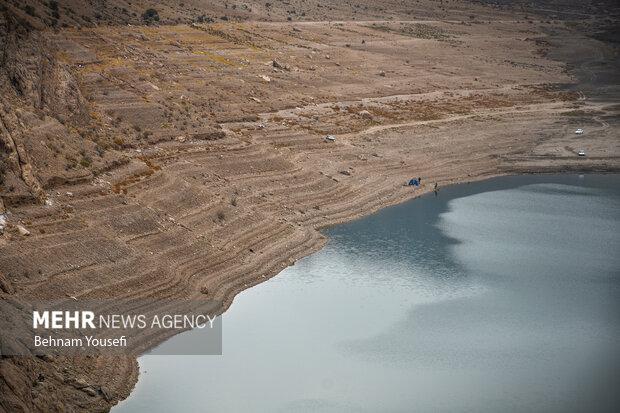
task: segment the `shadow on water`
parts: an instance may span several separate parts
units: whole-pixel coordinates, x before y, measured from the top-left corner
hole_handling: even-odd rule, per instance
[[[530,176],[512,176],[495,178],[483,181],[463,184],[440,188],[437,194],[429,193],[418,198],[380,211],[364,218],[323,230],[330,241],[325,249],[326,253],[335,253],[352,256],[352,262],[363,257],[383,265],[406,260],[412,262],[418,267],[432,269],[433,277],[442,274],[446,277],[466,277],[461,262],[455,259],[452,249],[461,242],[440,229],[441,216],[450,211],[450,204],[453,200],[470,196],[479,193],[514,189],[526,184],[531,185],[548,183],[551,178],[554,183],[563,184],[563,187],[534,188],[530,191],[541,191],[566,195],[591,196],[590,193],[573,189],[575,185],[583,185],[586,178],[589,189],[609,189],[609,181],[606,176],[589,175],[585,176],[574,175],[558,176],[534,175]]]

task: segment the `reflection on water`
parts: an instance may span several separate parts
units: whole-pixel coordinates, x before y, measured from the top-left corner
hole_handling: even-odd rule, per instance
[[[135,390],[114,412],[193,411],[311,412],[512,411],[612,411],[618,400],[620,316],[620,249],[619,176],[512,177],[443,189],[438,197],[430,196],[381,211],[375,215],[327,230],[331,241],[323,250],[304,259],[272,279],[240,294],[224,317],[224,356],[143,356],[140,360],[142,374]],[[192,339],[200,344],[200,331],[191,331]]]

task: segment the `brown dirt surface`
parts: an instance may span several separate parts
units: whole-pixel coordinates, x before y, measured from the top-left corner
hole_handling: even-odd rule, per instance
[[[6,1],[0,23],[0,210],[8,219],[0,240],[0,299],[18,306],[30,300],[87,299],[200,298],[204,289],[226,309],[237,293],[267,279],[324,244],[320,228],[358,217],[440,186],[505,174],[584,171],[618,172],[620,166],[618,61],[617,10],[603,2],[586,2],[569,9],[560,2],[525,2],[515,9],[497,2],[384,1],[336,2],[206,2],[189,0],[158,5],[159,23],[145,24],[141,16],[151,1],[60,2]],[[0,358],[0,412],[55,411],[105,411],[128,395],[139,375],[135,358],[37,356]],[[410,177],[423,177],[423,189],[414,192],[404,184]],[[142,344],[148,349],[166,337],[147,337]],[[84,382],[97,391],[92,396],[83,391]],[[328,133],[337,137],[333,143],[323,140]],[[31,233],[22,236],[18,224]],[[584,136],[573,132],[584,127]]]

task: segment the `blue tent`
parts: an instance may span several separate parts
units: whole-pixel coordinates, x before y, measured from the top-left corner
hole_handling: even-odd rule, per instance
[[[419,183],[417,179],[411,179],[408,184],[410,186],[419,186]]]

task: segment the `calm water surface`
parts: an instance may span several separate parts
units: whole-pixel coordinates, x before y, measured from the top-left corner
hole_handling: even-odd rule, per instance
[[[620,175],[510,177],[442,189],[437,197],[429,196],[387,209],[366,218],[326,230],[331,242],[321,251],[303,259],[274,278],[239,295],[224,316],[224,356],[144,356],[140,358],[141,375],[133,394],[113,412],[429,412],[446,411],[530,412],[617,411],[620,368]],[[184,333],[200,344],[200,331]]]

